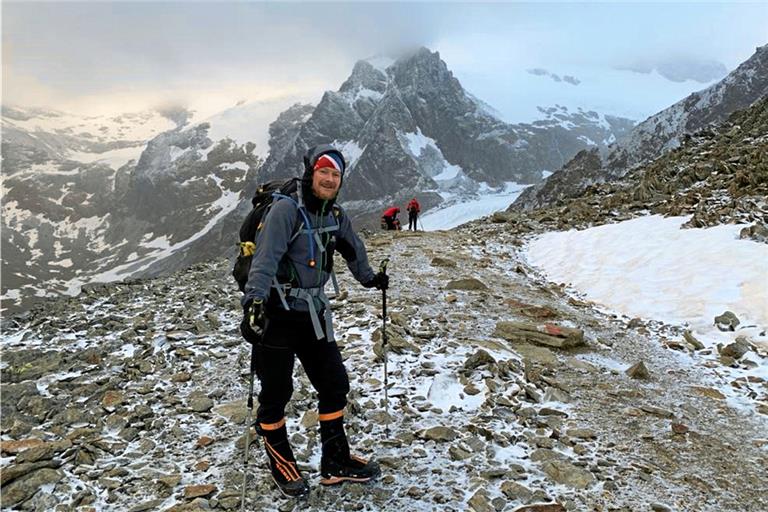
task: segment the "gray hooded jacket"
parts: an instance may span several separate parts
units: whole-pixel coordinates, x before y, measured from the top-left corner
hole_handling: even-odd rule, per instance
[[[288,199],[276,199],[265,217],[263,226],[256,239],[256,249],[252,259],[243,304],[253,299],[268,300],[275,281],[280,284],[292,283],[293,287],[306,288],[324,288],[331,276],[333,251],[338,250],[347,263],[348,268],[360,283],[366,283],[372,280],[375,274],[369,264],[365,246],[353,229],[350,221],[337,204],[327,212],[317,213],[305,212],[313,228],[312,238],[307,236],[304,218],[299,211],[298,204]],[[297,311],[309,311],[307,302],[288,296],[287,301],[290,309]],[[315,255],[315,267],[310,266],[311,252]],[[310,250],[310,240],[314,247]]]

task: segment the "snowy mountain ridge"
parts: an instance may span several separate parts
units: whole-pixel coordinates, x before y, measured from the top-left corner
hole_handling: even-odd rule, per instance
[[[345,181],[343,197],[356,217],[373,224],[374,212],[384,204],[401,202],[407,196],[417,195],[428,210],[446,201],[475,198],[481,190],[503,188],[507,182],[529,184],[541,181],[542,173],[555,168],[581,148],[603,145],[622,136],[632,127],[631,121],[580,110],[573,112],[559,106],[542,112],[542,119],[533,123],[511,125],[500,120],[489,106],[464,90],[437,53],[422,48],[383,66],[360,60],[338,91],[327,91],[307,119],[300,123],[292,118],[290,127],[280,128],[279,120],[273,127],[282,137],[279,142],[270,142],[271,152],[260,171],[267,179],[296,175],[301,156],[310,145],[333,142],[347,152],[351,174]]]
[[[316,106],[298,102],[285,109],[287,98],[273,101],[242,102],[200,123],[189,123],[190,112],[169,111],[161,118],[176,125],[137,145],[125,140],[114,153],[56,152],[24,140],[7,140],[3,166],[13,170],[3,184],[6,197],[4,223],[10,235],[4,239],[4,293],[18,305],[27,297],[76,291],[83,282],[162,274],[212,256],[229,254],[238,227],[257,183],[271,178],[293,176],[301,172],[301,156],[309,145],[325,142],[337,143],[350,161],[349,173],[342,191],[342,201],[359,227],[377,227],[379,209],[417,195],[424,208],[451,208],[467,200],[477,201],[485,194],[502,197],[519,192],[520,183],[534,183],[580,149],[618,137],[632,126],[631,121],[557,107],[542,114],[545,119],[531,124],[509,125],[494,117],[492,109],[465,91],[437,54],[423,48],[399,60],[377,58],[358,62],[338,91],[327,91]],[[7,122],[25,122],[17,127],[20,133],[33,128],[31,115],[11,110]],[[118,117],[113,128],[103,130],[105,134],[141,134],[119,129]],[[59,125],[45,125],[53,132],[65,124],[61,116],[50,115]],[[155,117],[140,118],[148,130]],[[107,121],[93,118],[96,129]]]
[[[587,171],[580,163],[585,157],[579,155],[542,183],[530,188],[517,199],[515,206],[528,209],[553,204],[561,198],[576,196],[593,184],[620,178],[635,168],[656,158],[661,154],[679,146],[683,139],[708,126],[722,123],[734,112],[748,107],[768,95],[768,44],[757,48],[755,54],[720,81],[701,91],[692,94],[635,126],[626,137],[600,152],[598,157]]]

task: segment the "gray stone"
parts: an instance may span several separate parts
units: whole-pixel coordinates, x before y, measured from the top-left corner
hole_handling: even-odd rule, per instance
[[[722,356],[731,357],[737,360],[741,358],[744,355],[751,349],[750,345],[745,337],[739,336],[734,342],[729,344],[725,346],[719,351]]]
[[[740,320],[738,318],[733,312],[729,311],[725,311],[724,313],[714,318],[714,323],[720,331],[734,331],[736,327],[740,324]]]
[[[693,336],[692,332],[690,330],[686,330],[683,334],[683,338],[696,350],[701,350],[705,348],[704,344],[697,339],[697,338]]]
[[[438,257],[434,257],[431,262],[431,266],[442,267],[446,267],[453,268],[457,266],[456,262],[450,259],[446,258]]]
[[[674,412],[659,407],[648,405],[644,405],[639,408],[645,412],[652,415],[664,418],[674,418]]]
[[[467,359],[464,364],[464,370],[472,370],[484,365],[491,365],[496,363],[496,360],[486,351],[482,349],[479,349],[468,358]]]
[[[634,379],[638,379],[645,380],[650,379],[650,373],[643,361],[639,361],[624,371],[628,376]]]
[[[567,509],[562,505],[558,503],[538,503],[523,506],[515,509],[513,512],[566,512]],[[544,500],[549,499],[543,491],[536,491],[531,499],[539,499]]]
[[[457,461],[461,461],[470,458],[473,454],[470,452],[465,450],[459,446],[455,445],[451,445],[449,449],[449,455],[452,460]]]
[[[501,321],[496,324],[494,335],[508,340],[514,342],[526,342],[558,348],[564,349],[577,347],[585,344],[583,331],[576,329],[554,325],[548,323],[540,324],[505,321]]]
[[[42,486],[56,483],[63,478],[64,474],[61,471],[49,468],[42,468],[28,474],[15,480],[3,488],[0,498],[0,502],[3,508],[12,507],[27,500],[35,494]]]
[[[61,462],[57,460],[45,460],[31,463],[14,464],[4,467],[2,472],[0,474],[0,485],[5,486],[14,480],[35,471],[44,468],[48,468],[55,469],[61,466]]]
[[[454,440],[458,437],[458,433],[453,428],[442,426],[437,426],[426,429],[420,433],[424,439],[433,440],[439,442],[449,442]]]
[[[135,505],[134,507],[130,508],[128,512],[144,512],[148,510],[153,510],[160,506],[166,499],[161,498],[159,499],[155,499],[144,502],[140,504]]]
[[[552,460],[565,460],[566,456],[558,452],[545,448],[540,448],[531,452],[531,461],[536,462],[544,462]]]
[[[597,435],[593,429],[587,428],[575,428],[566,430],[569,437],[581,439],[596,439]]]
[[[214,405],[214,401],[208,397],[203,395],[196,395],[190,397],[189,402],[189,406],[193,411],[198,412],[207,412],[212,409]]]
[[[476,512],[496,512],[495,509],[489,500],[486,492],[483,488],[474,494],[468,501],[470,508]]]
[[[530,489],[523,485],[513,481],[506,481],[501,484],[500,490],[508,499],[520,501],[526,503],[532,495],[532,491]]]
[[[579,489],[584,489],[591,485],[594,481],[593,475],[588,471],[563,460],[549,460],[543,464],[542,469],[553,481]]]
[[[453,280],[446,284],[445,289],[450,290],[480,291],[483,291],[489,289],[486,285],[477,279],[473,278],[461,278],[463,279]]]
[[[567,413],[559,410],[547,407],[543,407],[539,410],[538,414],[542,416],[551,416],[568,417]]]

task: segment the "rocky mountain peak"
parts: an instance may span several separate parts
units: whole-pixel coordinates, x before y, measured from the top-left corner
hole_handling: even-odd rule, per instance
[[[341,86],[339,90],[340,93],[356,92],[362,89],[366,89],[384,94],[387,86],[387,77],[385,73],[374,66],[367,60],[360,60],[355,65],[350,76]]]
[[[504,122],[488,107],[464,89],[437,52],[422,47],[400,56],[395,62],[382,57],[359,61],[338,91],[328,91],[304,122],[292,126],[290,132],[274,130],[270,153],[260,171],[263,180],[294,176],[301,156],[309,146],[332,142],[344,152],[352,171],[345,181],[343,197],[353,215],[371,217],[368,212],[390,202],[399,202],[406,194],[412,197],[415,191],[430,207],[443,202],[442,193],[451,198],[474,193],[485,186],[500,187],[508,182],[537,183],[544,171],[557,168],[578,151],[593,146],[601,147],[621,136],[632,123],[628,120],[609,122],[595,112],[569,112],[561,108],[557,116],[538,124],[512,125]]]
[[[464,92],[461,86],[440,56],[438,52],[433,52],[423,47],[413,53],[399,59],[391,66],[390,71],[394,82],[402,89],[412,88],[422,92],[444,89],[448,86],[452,89],[454,93]]]

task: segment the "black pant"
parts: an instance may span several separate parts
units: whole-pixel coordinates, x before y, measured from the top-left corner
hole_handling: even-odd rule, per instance
[[[413,226],[413,230],[417,230],[417,223],[418,213],[414,211],[410,211],[412,212],[409,212],[409,228],[407,229],[411,230],[411,226]]]
[[[346,404],[346,396],[349,391],[349,381],[336,343],[317,339],[308,313],[277,311],[269,312],[263,340],[254,346],[257,353],[256,373],[261,383],[261,389],[258,400],[257,422],[269,424],[279,422],[284,416],[285,408],[292,395],[293,389],[293,373],[295,357],[298,357],[310,381],[318,394],[320,414],[332,413],[343,409]],[[324,328],[322,311],[318,314]],[[244,326],[242,334],[246,334]]]

